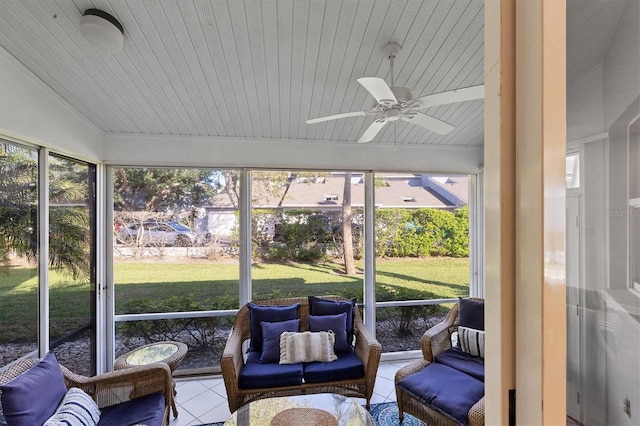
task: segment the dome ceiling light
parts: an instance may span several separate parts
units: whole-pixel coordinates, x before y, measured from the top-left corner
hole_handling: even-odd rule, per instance
[[[108,13],[98,9],[87,9],[82,16],[79,29],[82,35],[95,47],[102,51],[107,51],[112,53],[116,53],[122,50],[124,38],[124,29],[120,22],[114,17]]]

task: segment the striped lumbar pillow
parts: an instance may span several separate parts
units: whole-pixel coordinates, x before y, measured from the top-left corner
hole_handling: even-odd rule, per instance
[[[43,426],[56,426],[60,425],[85,426],[95,426],[99,421],[101,415],[99,408],[93,399],[81,389],[77,388],[70,388],[65,395],[53,416],[46,421]]]
[[[458,329],[458,341],[462,350],[471,355],[484,358],[484,350],[485,336],[484,331],[461,326]]]
[[[280,337],[280,364],[291,364],[303,362],[311,362],[315,361],[326,362],[336,361],[337,357],[334,351],[335,336],[333,331],[310,332],[283,332]]]

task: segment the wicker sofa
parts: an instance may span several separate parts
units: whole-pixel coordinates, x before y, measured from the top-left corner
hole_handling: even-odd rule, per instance
[[[251,352],[247,357],[243,347],[246,341],[251,339],[250,309],[247,304],[239,310],[221,359],[221,368],[227,393],[229,408],[231,412],[248,403],[262,398],[310,393],[330,392],[352,397],[364,397],[368,408],[372,395],[381,353],[381,346],[364,326],[357,304],[353,306],[353,336],[355,341],[354,348],[347,356],[353,358],[354,353],[357,357],[356,362],[362,364],[364,373],[360,378],[337,379],[338,374],[332,374],[329,370],[327,376],[334,378],[320,382],[311,382],[306,379],[294,385],[289,384],[280,386],[253,386],[249,388],[242,386],[242,374],[247,365],[254,371],[267,368],[277,370],[284,366],[277,363],[268,364],[246,363],[251,361]],[[309,331],[309,299],[305,297],[255,301],[251,303],[261,306],[287,306],[299,303],[298,314],[300,331]],[[310,363],[313,364],[323,364],[321,368],[340,368],[342,360],[326,363]],[[338,296],[323,296],[324,299],[335,301],[350,302]]]
[[[137,367],[103,374],[92,377],[87,377],[75,374],[55,361],[55,368],[60,367],[64,384],[47,384],[41,372],[36,373],[38,385],[27,386],[28,391],[34,395],[21,397],[30,408],[41,412],[27,415],[47,418],[55,412],[58,397],[53,396],[59,385],[64,389],[79,388],[97,403],[101,413],[98,425],[106,425],[143,423],[149,425],[169,425],[169,409],[173,396],[173,382],[169,366],[161,363]],[[14,379],[28,377],[38,365],[43,365],[38,359],[28,358],[12,364],[0,373],[0,385],[15,383]],[[19,424],[33,424],[34,420],[26,420],[22,417],[12,420]],[[30,376],[28,383],[34,383]],[[54,364],[49,364],[52,371]],[[6,401],[3,394],[3,405]],[[6,416],[8,411],[3,407]],[[57,372],[58,378],[61,372]],[[53,400],[57,401],[49,404]]]
[[[443,321],[425,332],[421,339],[423,359],[415,361],[398,370],[395,377],[396,394],[400,420],[402,422],[405,411],[432,426],[457,426],[461,425],[478,426],[484,425],[484,358],[468,355],[457,348],[452,348],[452,333],[457,332],[460,321],[460,303],[466,301],[461,299],[449,312]],[[441,389],[454,393],[454,399],[459,399],[462,393],[471,392],[471,387],[475,387],[475,395],[471,399],[469,410],[458,413],[458,419],[464,417],[463,421],[457,420],[450,413],[445,413],[441,406],[432,405],[427,402]],[[434,379],[434,385],[423,393],[408,390],[403,379],[414,378],[414,382],[420,383],[419,388],[424,391],[426,382]],[[480,305],[484,311],[484,299],[468,298],[465,300]],[[456,374],[455,380],[462,378],[462,382],[454,380],[448,373]],[[440,398],[439,394],[435,399]]]

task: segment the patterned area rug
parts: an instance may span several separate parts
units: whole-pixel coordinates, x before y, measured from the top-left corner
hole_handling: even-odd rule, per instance
[[[375,421],[377,426],[391,426],[400,425],[398,413],[398,408],[396,402],[387,402],[389,403],[373,404],[371,405],[370,412]],[[413,416],[405,413],[403,423],[402,421],[402,426],[426,426],[426,424]]]
[[[372,404],[371,407],[370,412],[375,421],[377,426],[395,426],[400,425],[397,404],[394,402],[387,402],[389,403]],[[425,423],[408,414],[405,414],[402,426],[426,426]],[[218,423],[206,424],[200,426],[221,426],[225,423],[223,421]]]

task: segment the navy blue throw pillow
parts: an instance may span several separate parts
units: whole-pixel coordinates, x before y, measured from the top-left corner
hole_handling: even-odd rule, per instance
[[[348,301],[336,301],[314,296],[308,296],[309,304],[309,315],[319,316],[320,315],[337,315],[346,312],[347,316],[346,320],[347,334],[347,343],[351,346],[353,339],[353,331],[354,319],[353,312],[356,301],[355,299]]]
[[[280,358],[280,335],[284,332],[295,332],[299,331],[300,319],[296,319],[278,322],[262,322],[261,325],[263,337],[262,352],[259,362],[264,363],[278,362]]]
[[[52,416],[65,395],[67,390],[61,369],[54,352],[49,352],[40,362],[24,373],[4,385],[0,386],[3,412],[8,424],[23,425],[42,425],[48,418]]]
[[[461,326],[484,331],[484,301],[474,300],[466,298],[460,298],[459,301],[458,325]]]
[[[250,346],[250,351],[254,351],[261,352],[263,339],[261,324],[263,322],[278,322],[290,320],[298,318],[298,309],[300,305],[299,303],[285,306],[269,306],[257,305],[251,302],[248,305],[250,316],[250,331],[251,335]]]
[[[347,340],[346,325],[347,313],[345,312],[335,315],[323,315],[317,316],[309,315],[309,327],[311,332],[326,331],[333,330],[335,337],[334,350],[336,353],[341,352],[348,352],[351,348]]]

